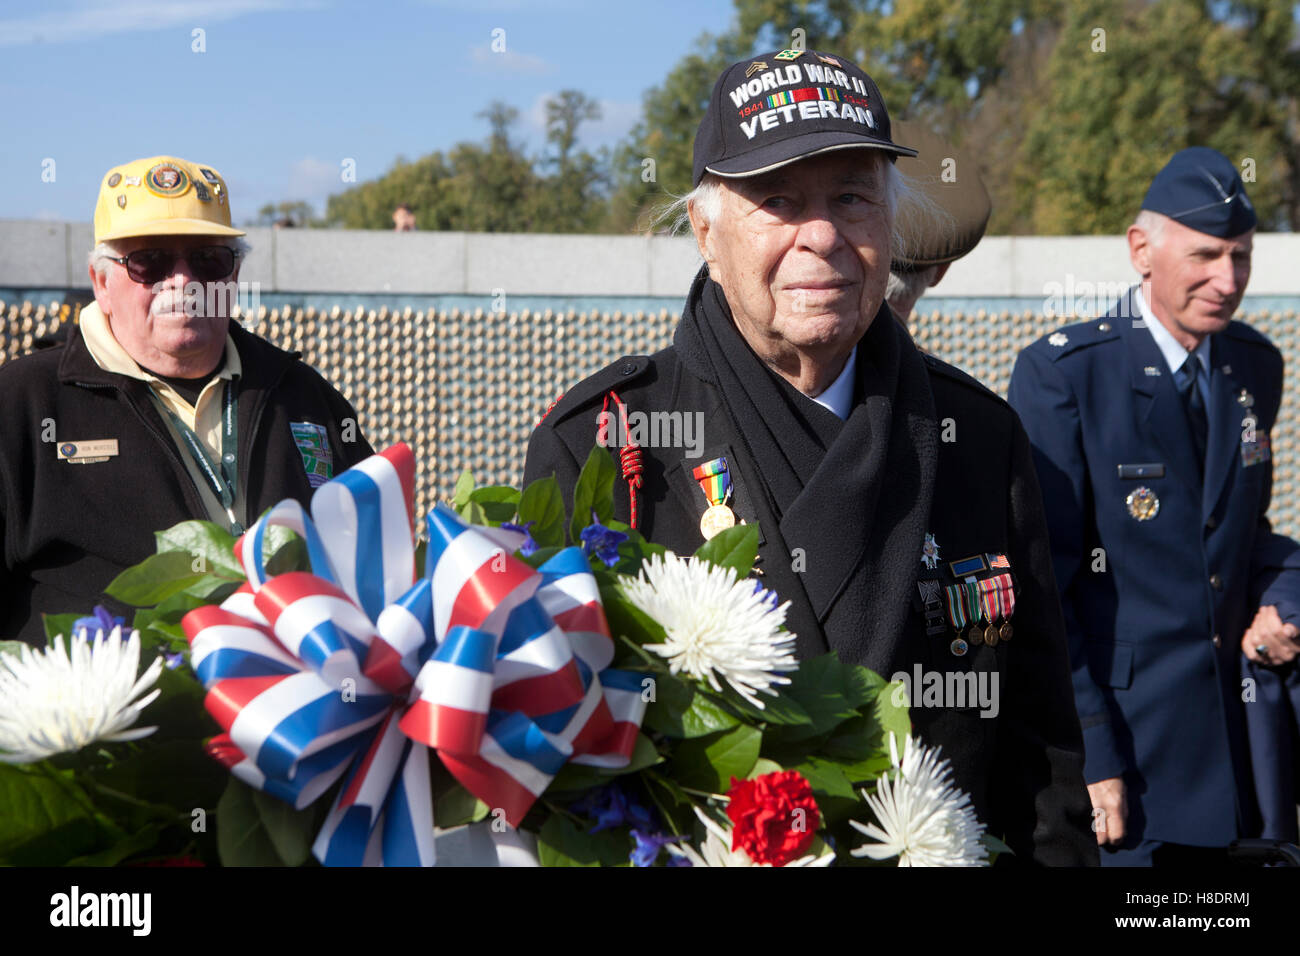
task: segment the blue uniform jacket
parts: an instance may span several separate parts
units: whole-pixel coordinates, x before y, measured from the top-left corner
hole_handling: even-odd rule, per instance
[[[1204,478],[1197,471],[1188,421],[1174,380],[1129,291],[1104,318],[1065,327],[1022,351],[1012,377],[1008,398],[1021,417],[1033,447],[1047,515],[1056,577],[1062,596],[1077,706],[1085,740],[1085,778],[1089,783],[1122,775],[1128,791],[1128,837],[1211,847],[1257,831],[1244,713],[1240,640],[1260,603],[1277,603],[1284,618],[1296,612],[1278,586],[1277,569],[1295,565],[1298,544],[1272,532],[1267,517],[1273,469],[1267,441],[1282,397],[1283,357],[1264,335],[1237,321],[1212,339],[1208,442]]]

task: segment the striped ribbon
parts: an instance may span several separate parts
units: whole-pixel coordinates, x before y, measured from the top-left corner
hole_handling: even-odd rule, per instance
[[[640,674],[609,668],[614,652],[595,579],[580,548],[568,548],[535,570],[512,555],[523,535],[467,525],[441,504],[427,519],[429,539],[425,578],[416,579],[413,537],[414,459],[408,446],[398,444],[343,473],[314,492],[310,515],[294,500],[278,503],[235,543],[249,581],[221,605],[194,609],[182,622],[191,643],[193,667],[207,690],[205,705],[225,730],[208,749],[241,780],[302,809],[343,778],[343,785],[312,850],[325,865],[432,865],[435,861],[428,755],[431,749],[468,790],[517,825],[566,761],[614,767],[628,764],[644,713]],[[266,533],[273,524],[292,528],[305,539],[312,571],[268,576],[262,551]]]
[[[731,480],[726,457],[720,457],[696,467],[693,471],[693,475],[708,499],[711,505],[721,504],[726,500],[731,484]]]

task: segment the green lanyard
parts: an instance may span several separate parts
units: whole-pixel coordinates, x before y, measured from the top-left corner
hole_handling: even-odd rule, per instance
[[[237,483],[237,399],[234,381],[230,379],[224,388],[222,435],[222,452],[220,468],[216,467],[196,434],[164,403],[160,403],[183,440],[185,446],[215,495],[219,498],[229,517],[231,533],[238,536],[245,530],[234,513]]]

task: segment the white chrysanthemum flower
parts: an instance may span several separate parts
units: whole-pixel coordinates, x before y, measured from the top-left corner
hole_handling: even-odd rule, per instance
[[[899,866],[988,866],[988,850],[981,841],[985,826],[976,817],[968,794],[957,789],[951,781],[952,768],[948,760],[939,758],[939,748],[928,748],[909,735],[905,739],[903,757],[899,760],[896,735],[890,734],[891,764],[900,772],[893,781],[886,773],[880,778],[875,795],[862,794],[879,822],[863,825],[851,820],[852,826],[879,843],[867,843],[852,851],[852,855],[882,860],[897,856]]]
[[[164,665],[161,656],[137,679],[141,647],[137,633],[124,640],[117,626],[106,636],[100,630],[92,641],[84,629],[71,638],[71,654],[65,652],[63,636],[56,636],[53,647],[37,651],[25,645],[17,654],[0,654],[0,761],[17,764],[38,761],[60,753],[75,751],[97,741],[116,742],[135,740],[153,733],[156,727],[130,729],[144,708],[161,693],[157,689],[142,699],[135,699],[158,679]]]
[[[755,863],[743,848],[731,849],[732,833],[730,829],[725,829],[696,807],[694,811],[705,827],[708,835],[699,851],[689,845],[679,846],[666,843],[665,848],[673,855],[686,858],[693,867],[771,867],[769,863]],[[789,867],[825,867],[834,862],[835,854],[828,846],[820,856],[807,855],[785,864]]]
[[[749,579],[737,580],[735,571],[695,558],[683,559],[670,552],[644,563],[639,578],[621,581],[622,591],[630,601],[664,627],[667,642],[644,646],[668,660],[671,672],[707,680],[714,689],[720,691],[719,676],[728,681],[736,691],[758,708],[764,706],[753,693],[760,691],[776,696],[771,685],[789,683],[779,672],[795,671],[794,635],[782,630],[789,602],[774,608],[774,599]]]

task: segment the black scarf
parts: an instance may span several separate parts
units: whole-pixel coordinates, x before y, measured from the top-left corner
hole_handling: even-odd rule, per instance
[[[674,339],[674,349],[691,372],[716,386],[746,452],[758,468],[786,547],[803,549],[807,570],[798,575],[829,646],[844,660],[884,671],[894,665],[896,648],[915,585],[934,487],[938,436],[929,377],[918,349],[897,325],[884,303],[858,345],[853,408],[846,422],[798,392],[757,357],[738,332],[720,286],[702,268],[693,285]]]

